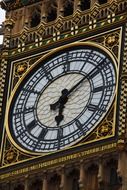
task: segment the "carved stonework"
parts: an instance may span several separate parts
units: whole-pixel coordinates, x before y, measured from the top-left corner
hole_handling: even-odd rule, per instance
[[[127,128],[126,130],[127,126],[126,124],[127,112],[127,107],[126,103],[127,97],[127,22],[126,24],[125,32],[126,30],[124,41],[123,58],[122,57],[123,61],[122,69],[121,80],[121,91],[120,96],[121,94],[120,100],[119,117],[119,134],[118,132],[119,138],[119,142],[120,144],[124,142],[124,144],[127,140]]]
[[[24,52],[30,51],[34,49],[43,47],[44,45],[48,45],[57,41],[59,42],[81,35],[86,34],[91,31],[97,30],[103,27],[107,27],[110,23],[116,23],[119,21],[126,19],[126,15],[121,16],[121,14],[127,5],[122,2],[115,2],[117,9],[114,8],[112,12],[112,6],[113,8],[112,2],[108,5],[108,9],[106,6],[102,7],[96,4],[88,11],[82,11],[78,9],[71,15],[67,18],[61,15],[59,15],[56,17],[54,12],[55,9],[58,8],[55,1],[53,1],[49,8],[44,8],[44,11],[49,13],[44,13],[40,7],[44,7],[40,4],[35,5],[37,6],[32,6],[28,8],[27,7],[23,10],[17,10],[12,13],[13,20],[17,19],[17,21],[21,21],[20,26],[15,20],[15,24],[12,30],[12,34],[19,34],[11,37],[10,46],[12,55],[18,54]],[[118,37],[119,34],[112,34],[105,37],[105,44],[108,48],[112,48],[113,52],[118,53],[118,48],[119,44]],[[34,17],[33,20],[36,19],[36,28],[35,25],[32,29],[31,25],[32,13]],[[52,18],[56,19],[51,22],[47,22],[46,20],[51,19],[50,15],[54,15]],[[59,37],[54,39],[54,34],[59,32]],[[37,14],[40,14],[39,19]],[[21,20],[17,17],[21,17],[22,16]],[[122,6],[123,3],[126,6]],[[46,0],[46,5],[48,2]],[[41,11],[36,11],[39,9]],[[43,13],[39,12],[42,11]],[[49,7],[49,5],[46,6]]]
[[[13,146],[8,139],[6,135],[5,140],[5,149],[3,155],[2,167],[3,166],[5,166],[15,164],[21,162],[22,160],[26,160],[31,158],[31,157],[22,153]]]

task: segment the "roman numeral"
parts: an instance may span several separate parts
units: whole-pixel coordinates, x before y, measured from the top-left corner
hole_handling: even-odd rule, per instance
[[[89,111],[90,111],[94,112],[98,110],[100,113],[107,111],[106,110],[104,106],[99,107],[99,105],[89,104],[87,107]]]
[[[99,73],[101,73],[99,72],[107,66],[108,65],[104,63],[106,63],[105,60],[106,62],[106,58],[104,59],[97,65],[96,65],[94,69],[90,71],[90,74],[89,72],[88,77],[93,78]]]
[[[39,142],[40,140],[44,140],[45,135],[47,134],[48,130],[47,128],[42,128],[42,129],[38,137]]]
[[[93,78],[100,73],[100,70],[96,68],[89,76],[91,78]]]
[[[66,56],[62,57],[64,58],[62,59],[66,61],[63,66],[63,72],[65,72],[65,73],[69,71],[70,71],[70,62],[68,61],[70,57],[71,58],[73,56],[68,54],[70,53],[67,53]]]
[[[68,62],[64,64],[63,67],[63,72],[65,72],[65,73],[69,71],[70,71],[70,63]]]
[[[53,78],[53,77],[50,71],[50,68],[47,64],[44,68],[43,66],[42,68],[45,74],[45,76],[50,82]]]
[[[32,131],[32,130],[36,125],[36,120],[34,120],[30,122],[27,126],[28,131]]]
[[[61,139],[63,136],[63,129],[59,127],[58,130],[58,136],[57,134],[58,141],[58,145],[57,149],[59,150],[60,149],[60,145]]]
[[[93,89],[93,93],[95,93],[105,90],[103,89],[108,89],[106,90],[111,91],[114,85],[115,87],[115,85],[114,83],[113,85],[111,81],[111,85],[110,82],[108,85],[104,86],[100,86]]]
[[[39,92],[33,89],[29,89],[23,88],[23,91],[27,92],[31,94],[31,93],[38,94],[39,94]]]
[[[97,93],[98,92],[103,91],[104,87],[105,86],[99,86],[101,87],[97,87],[93,89],[93,93]]]
[[[15,113],[13,113],[14,116],[15,114],[15,116],[19,114],[26,114],[34,111],[34,107],[30,107],[28,108],[24,108],[24,110],[20,109],[22,108],[17,108]]]
[[[78,128],[83,134],[84,135],[86,135],[85,131],[83,130],[83,126],[81,122],[77,119],[75,119],[75,123]]]
[[[26,114],[27,113],[33,112],[35,108],[33,107],[27,107],[29,108],[25,108],[23,112],[24,113]]]
[[[85,60],[83,65],[80,70],[82,71],[86,64],[87,63],[88,63],[89,58],[93,51],[91,49],[91,52],[86,52],[85,55],[86,60]]]
[[[87,106],[88,110],[93,112],[98,110],[99,106],[98,108],[98,105],[90,104]]]

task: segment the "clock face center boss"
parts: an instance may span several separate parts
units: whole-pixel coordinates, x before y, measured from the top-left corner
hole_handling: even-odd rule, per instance
[[[102,120],[111,106],[114,99],[116,86],[116,65],[115,61],[106,50],[91,43],[89,45],[85,43],[79,43],[72,46],[66,47],[50,54],[37,62],[23,77],[20,83],[15,88],[9,104],[7,132],[14,145],[25,152],[36,153],[45,153],[51,151],[59,150],[76,143],[89,134]]]

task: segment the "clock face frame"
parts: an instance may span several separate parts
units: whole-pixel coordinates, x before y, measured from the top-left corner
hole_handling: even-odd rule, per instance
[[[112,104],[115,96],[116,86],[116,61],[108,50],[91,42],[87,43],[78,43],[64,47],[50,53],[39,60],[25,73],[21,80],[14,89],[9,104],[9,108],[7,112],[8,123],[7,126],[7,132],[12,143],[19,149],[27,153],[36,154],[47,153],[66,148],[80,141],[85,137],[89,135],[103,119],[106,115]],[[55,110],[50,110],[50,105],[56,102],[60,98],[62,89],[67,89],[69,90],[84,77],[86,77],[72,92],[69,96],[67,102],[64,106],[63,113],[62,113],[64,117],[58,126],[55,119],[59,112],[59,107]]]

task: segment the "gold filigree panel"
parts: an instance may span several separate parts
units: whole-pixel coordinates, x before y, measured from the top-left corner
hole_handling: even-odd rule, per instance
[[[13,146],[10,142],[7,136],[5,138],[6,143],[5,146],[4,154],[2,162],[2,166],[6,166],[12,164],[21,162],[23,160],[30,159],[31,157],[22,153]]]
[[[118,60],[119,56],[119,50],[121,42],[121,30],[117,30],[112,32],[110,31],[109,33],[101,35],[100,37],[92,39],[92,41],[94,41],[101,44],[106,47],[115,55]]]
[[[12,81],[13,83],[12,88],[14,88],[16,84],[25,73],[40,57],[36,57],[36,58],[27,59],[23,61],[16,62],[14,65],[13,72],[13,76]]]
[[[113,118],[114,120],[114,107],[112,107],[112,108],[108,114],[105,118],[99,125],[96,129],[96,130],[93,131],[85,141],[87,141],[87,143],[91,142],[92,141],[105,140],[103,139],[109,138],[113,136],[115,132],[115,128]]]

